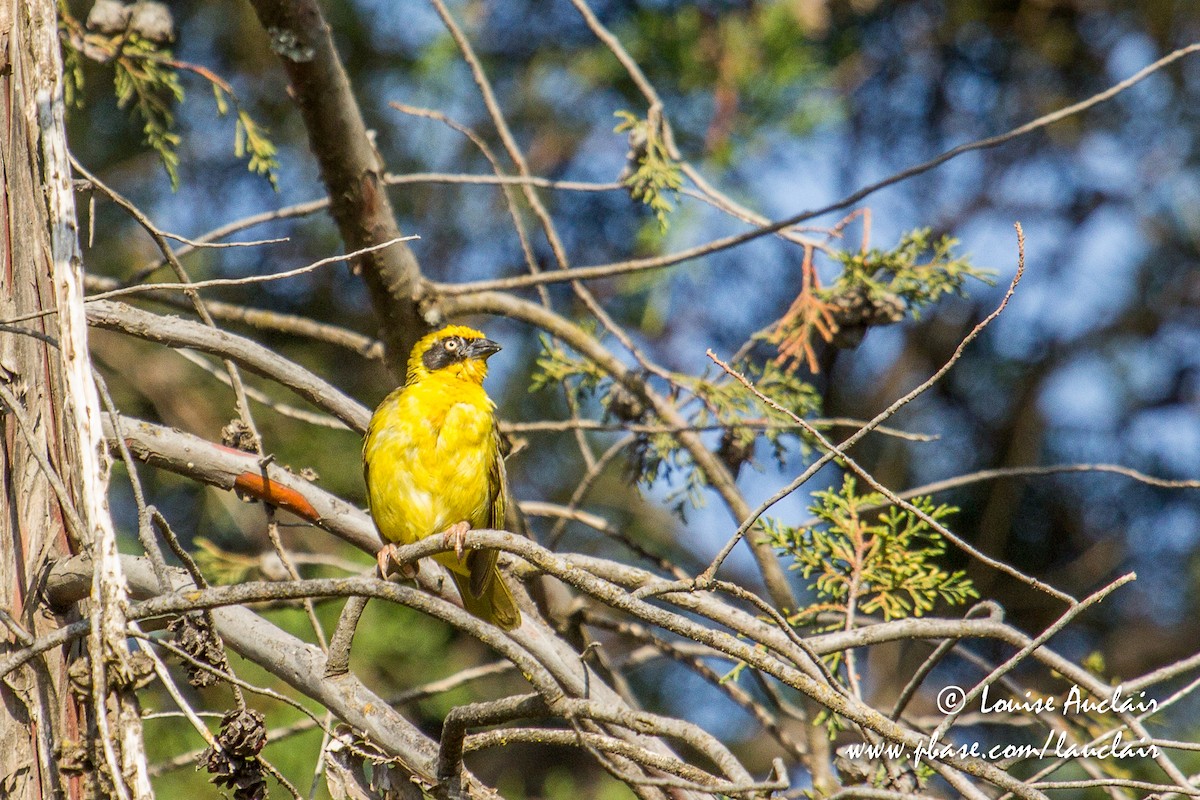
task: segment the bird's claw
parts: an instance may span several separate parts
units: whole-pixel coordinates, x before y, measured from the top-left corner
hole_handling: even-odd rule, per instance
[[[388,543],[377,552],[377,561],[380,577],[386,580],[394,568],[402,578],[408,580],[415,578],[418,571],[417,565],[411,563],[399,564],[394,559],[395,552],[398,548],[397,543]]]
[[[463,521],[453,525],[444,532],[444,542],[448,545],[453,545],[454,551],[459,561],[463,561],[465,547],[466,535],[471,528],[469,523]]]

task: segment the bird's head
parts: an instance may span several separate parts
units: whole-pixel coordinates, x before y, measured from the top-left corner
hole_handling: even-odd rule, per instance
[[[465,326],[452,325],[443,328],[425,336],[414,345],[407,367],[407,383],[411,384],[433,374],[444,374],[481,384],[487,374],[486,360],[502,348],[499,344],[489,339],[480,331]]]

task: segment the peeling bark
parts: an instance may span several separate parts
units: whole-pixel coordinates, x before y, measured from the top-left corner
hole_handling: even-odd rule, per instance
[[[99,563],[93,595],[96,626],[90,650],[91,687],[119,686],[127,651],[124,636],[125,587],[107,503],[107,458],[89,355],[73,191],[63,121],[62,76],[55,5],[52,0],[3,0],[0,7],[0,86],[7,100],[3,140],[3,229],[0,240],[0,318],[21,320],[0,330],[0,408],[3,412],[3,438],[0,442],[0,480],[4,495],[4,513],[0,517],[0,599],[8,616],[4,651],[73,620],[52,616],[38,605],[40,577],[48,560],[85,549],[95,551]],[[141,799],[151,797],[136,697],[124,691],[100,692],[90,706],[68,689],[68,659],[79,654],[55,649],[29,662],[1,686],[0,735],[0,795],[13,798],[82,797],[97,776],[94,770],[104,761],[117,796]],[[109,736],[97,738],[84,732],[98,717]]]

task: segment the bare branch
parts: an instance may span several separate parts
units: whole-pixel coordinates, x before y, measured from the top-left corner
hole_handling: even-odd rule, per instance
[[[505,698],[501,700],[457,706],[448,713],[444,720],[437,764],[438,791],[436,796],[450,800],[458,800],[461,796],[462,764],[463,747],[467,728],[493,725],[518,719],[545,716],[551,714],[544,700],[536,693]]]
[[[361,434],[365,432],[371,412],[329,383],[270,349],[243,337],[184,319],[160,316],[129,305],[107,301],[96,301],[87,305],[89,324],[104,329],[117,331],[172,347],[190,348],[228,359],[253,372],[276,381],[310,402],[341,420],[351,429]]]
[[[329,647],[324,674],[326,678],[336,678],[349,672],[350,651],[355,630],[367,603],[367,598],[355,596],[348,599],[343,607]]]
[[[331,203],[330,209],[348,249],[356,250],[401,238],[395,214],[383,185],[384,164],[373,144],[332,39],[331,30],[315,0],[252,0],[252,5],[288,77],[291,95],[300,111]],[[388,362],[394,374],[402,375],[411,346],[427,328],[417,311],[416,296],[421,271],[412,251],[402,243],[361,257],[358,262],[383,330]]]
[[[311,484],[303,478],[273,464],[263,468],[253,455],[214,444],[191,434],[126,417],[122,421],[122,431],[132,454],[139,460],[226,490],[234,490],[284,509],[372,554],[379,549],[380,543],[372,522],[365,512]]]
[[[998,667],[964,695],[960,708],[948,714],[931,736],[934,740],[944,736],[964,708],[972,701],[991,683],[1013,669],[1035,650],[1061,630],[1073,619],[1088,608],[1101,601],[1115,590],[1136,579],[1136,573],[1127,573],[1086,598],[1074,604],[1051,625],[1024,647]]]
[[[152,291],[157,292],[171,290],[192,292],[201,289],[222,286],[240,286],[271,282],[293,278],[332,264],[348,261],[385,249],[399,243],[415,240],[418,236],[407,236],[364,247],[347,254],[329,257],[291,270],[263,275],[252,275],[241,278],[218,278],[192,282],[142,284],[117,288],[102,292],[87,298],[88,302],[108,300],[118,297]]]
[[[860,189],[838,201],[817,209],[803,212],[744,233],[726,237],[674,253],[614,263],[555,271],[459,284],[432,284],[439,295],[448,296],[497,291],[508,291],[559,282],[592,280],[666,267],[726,250],[858,203],[875,192],[930,170],[963,153],[994,147],[1089,109],[1114,97],[1154,73],[1182,58],[1200,50],[1199,42],[1178,49],[1149,65],[1128,78],[1085,100],[1038,118],[1001,135],[990,137],[956,147],[928,161],[897,173]]]

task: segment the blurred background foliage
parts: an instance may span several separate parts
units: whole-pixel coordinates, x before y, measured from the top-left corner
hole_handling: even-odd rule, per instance
[[[869,418],[939,367],[970,328],[995,305],[1016,264],[1013,220],[1024,223],[1029,270],[1013,304],[944,380],[890,423],[941,438],[924,444],[876,436],[859,445],[856,456],[889,487],[907,488],[986,467],[1075,462],[1116,462],[1169,479],[1200,476],[1200,61],[1192,57],[1154,76],[1107,104],[993,150],[972,153],[871,197],[869,241],[859,220],[847,226],[842,247],[890,249],[915,228],[955,237],[974,265],[997,271],[999,289],[976,282],[901,325],[872,329],[856,349],[818,348],[820,375],[808,375],[823,415]],[[683,155],[728,195],[773,219],[823,204],[958,144],[1000,132],[1092,94],[1200,35],[1200,6],[1187,0],[762,0],[742,2],[595,2],[594,7],[659,90]],[[984,482],[936,497],[961,509],[951,526],[981,549],[1077,595],[1130,568],[1140,577],[1060,643],[1071,656],[1103,650],[1109,675],[1130,675],[1193,652],[1200,618],[1200,497],[1156,489],[1109,474]],[[178,140],[177,190],[144,139],[143,121],[117,103],[112,66],[82,60],[83,83],[69,121],[72,147],[80,161],[137,203],[164,229],[192,237],[235,219],[321,196],[315,166],[275,56],[247,3],[169,2],[177,23],[173,57],[220,75],[278,153],[277,189],[235,154],[236,115],[221,116],[208,79],[182,70],[183,102],[171,106]],[[629,145],[615,112],[646,116],[645,103],[611,54],[597,43],[569,2],[471,2],[452,4],[481,57],[535,176],[604,183],[622,180]],[[341,0],[324,4],[350,78],[391,173],[492,171],[475,146],[445,125],[390,109],[388,102],[438,109],[501,149],[468,71],[430,6],[386,0]],[[682,266],[597,283],[592,287],[607,309],[661,365],[688,376],[705,372],[709,346],[725,358],[784,314],[800,290],[803,252],[782,239],[764,238]],[[420,182],[390,192],[428,278],[455,281],[522,273],[522,255],[499,190]],[[745,226],[686,195],[673,196],[665,230],[650,210],[619,191],[543,193],[575,264],[597,264],[694,245]],[[234,413],[230,391],[178,354],[112,334],[94,332],[95,355],[123,411],[215,439]],[[636,489],[629,459],[616,459],[585,503],[647,547],[693,571],[707,562],[734,527],[717,503],[687,508],[685,524],[663,502],[679,485]],[[375,605],[360,629],[352,666],[387,696],[487,659],[478,647],[412,612]],[[181,479],[145,469],[149,495],[189,542],[203,536],[228,553],[269,554],[262,510]],[[360,281],[338,265],[284,282],[208,292],[211,298],[309,316],[373,335],[376,326]],[[332,221],[319,214],[257,226],[234,238],[289,237],[282,245],[196,252],[185,261],[194,279],[281,271],[341,251]],[[358,437],[290,419],[259,405],[254,410],[268,450],[294,469],[312,468],[324,488],[363,503]],[[693,718],[733,741],[750,769],[766,769],[755,723],[688,672],[655,662],[632,673],[647,702]],[[561,419],[566,413],[562,390],[529,391],[541,345],[534,331],[502,319],[476,321],[505,346],[488,384],[507,420]],[[476,771],[511,797],[625,796],[586,757],[565,750],[557,763],[484,759]],[[585,469],[570,433],[531,433],[508,469],[516,498],[566,502]],[[125,280],[157,258],[150,239],[115,205],[82,200],[88,271]],[[380,362],[292,335],[247,331],[372,406],[395,384]],[[950,551],[945,568],[965,570],[982,596],[996,599],[1026,629],[1044,625],[1058,612],[1040,597]],[[762,439],[738,482],[754,504],[800,471],[798,447],[778,465]],[[319,736],[310,731],[265,751],[306,792]],[[451,703],[488,694],[488,682],[521,683],[509,672],[406,708],[430,732]],[[308,528],[284,528],[285,541],[297,551],[369,566],[369,559]],[[895,664],[925,650],[878,649],[863,667],[868,695],[890,697]],[[170,718],[148,728],[147,743],[164,759],[192,747]],[[637,558],[596,533],[568,526],[559,547]],[[802,491],[771,511],[780,524],[800,525],[812,498]],[[186,768],[159,778],[162,797],[204,782]],[[743,552],[726,569],[738,581],[755,586],[753,561]],[[272,619],[311,639],[303,613],[279,609]],[[132,508],[118,479],[116,507],[132,532]],[[826,469],[809,489],[841,485],[840,474]],[[283,403],[299,402],[251,376],[250,383]],[[602,419],[601,397],[584,398],[583,414]],[[762,366],[775,351],[760,341],[749,357]],[[576,302],[565,287],[550,290],[560,310]],[[833,281],[839,264],[817,260],[821,281]],[[331,630],[338,607],[322,603],[319,615]],[[588,434],[599,452],[620,434]],[[233,664],[251,680],[272,682],[245,663]],[[297,711],[280,706],[274,725],[296,720]],[[337,567],[313,563],[305,574],[340,574]],[[73,15],[87,18],[87,0],[68,0]],[[545,542],[549,521],[533,519],[533,534]],[[544,240],[534,237],[538,259],[553,263]]]

